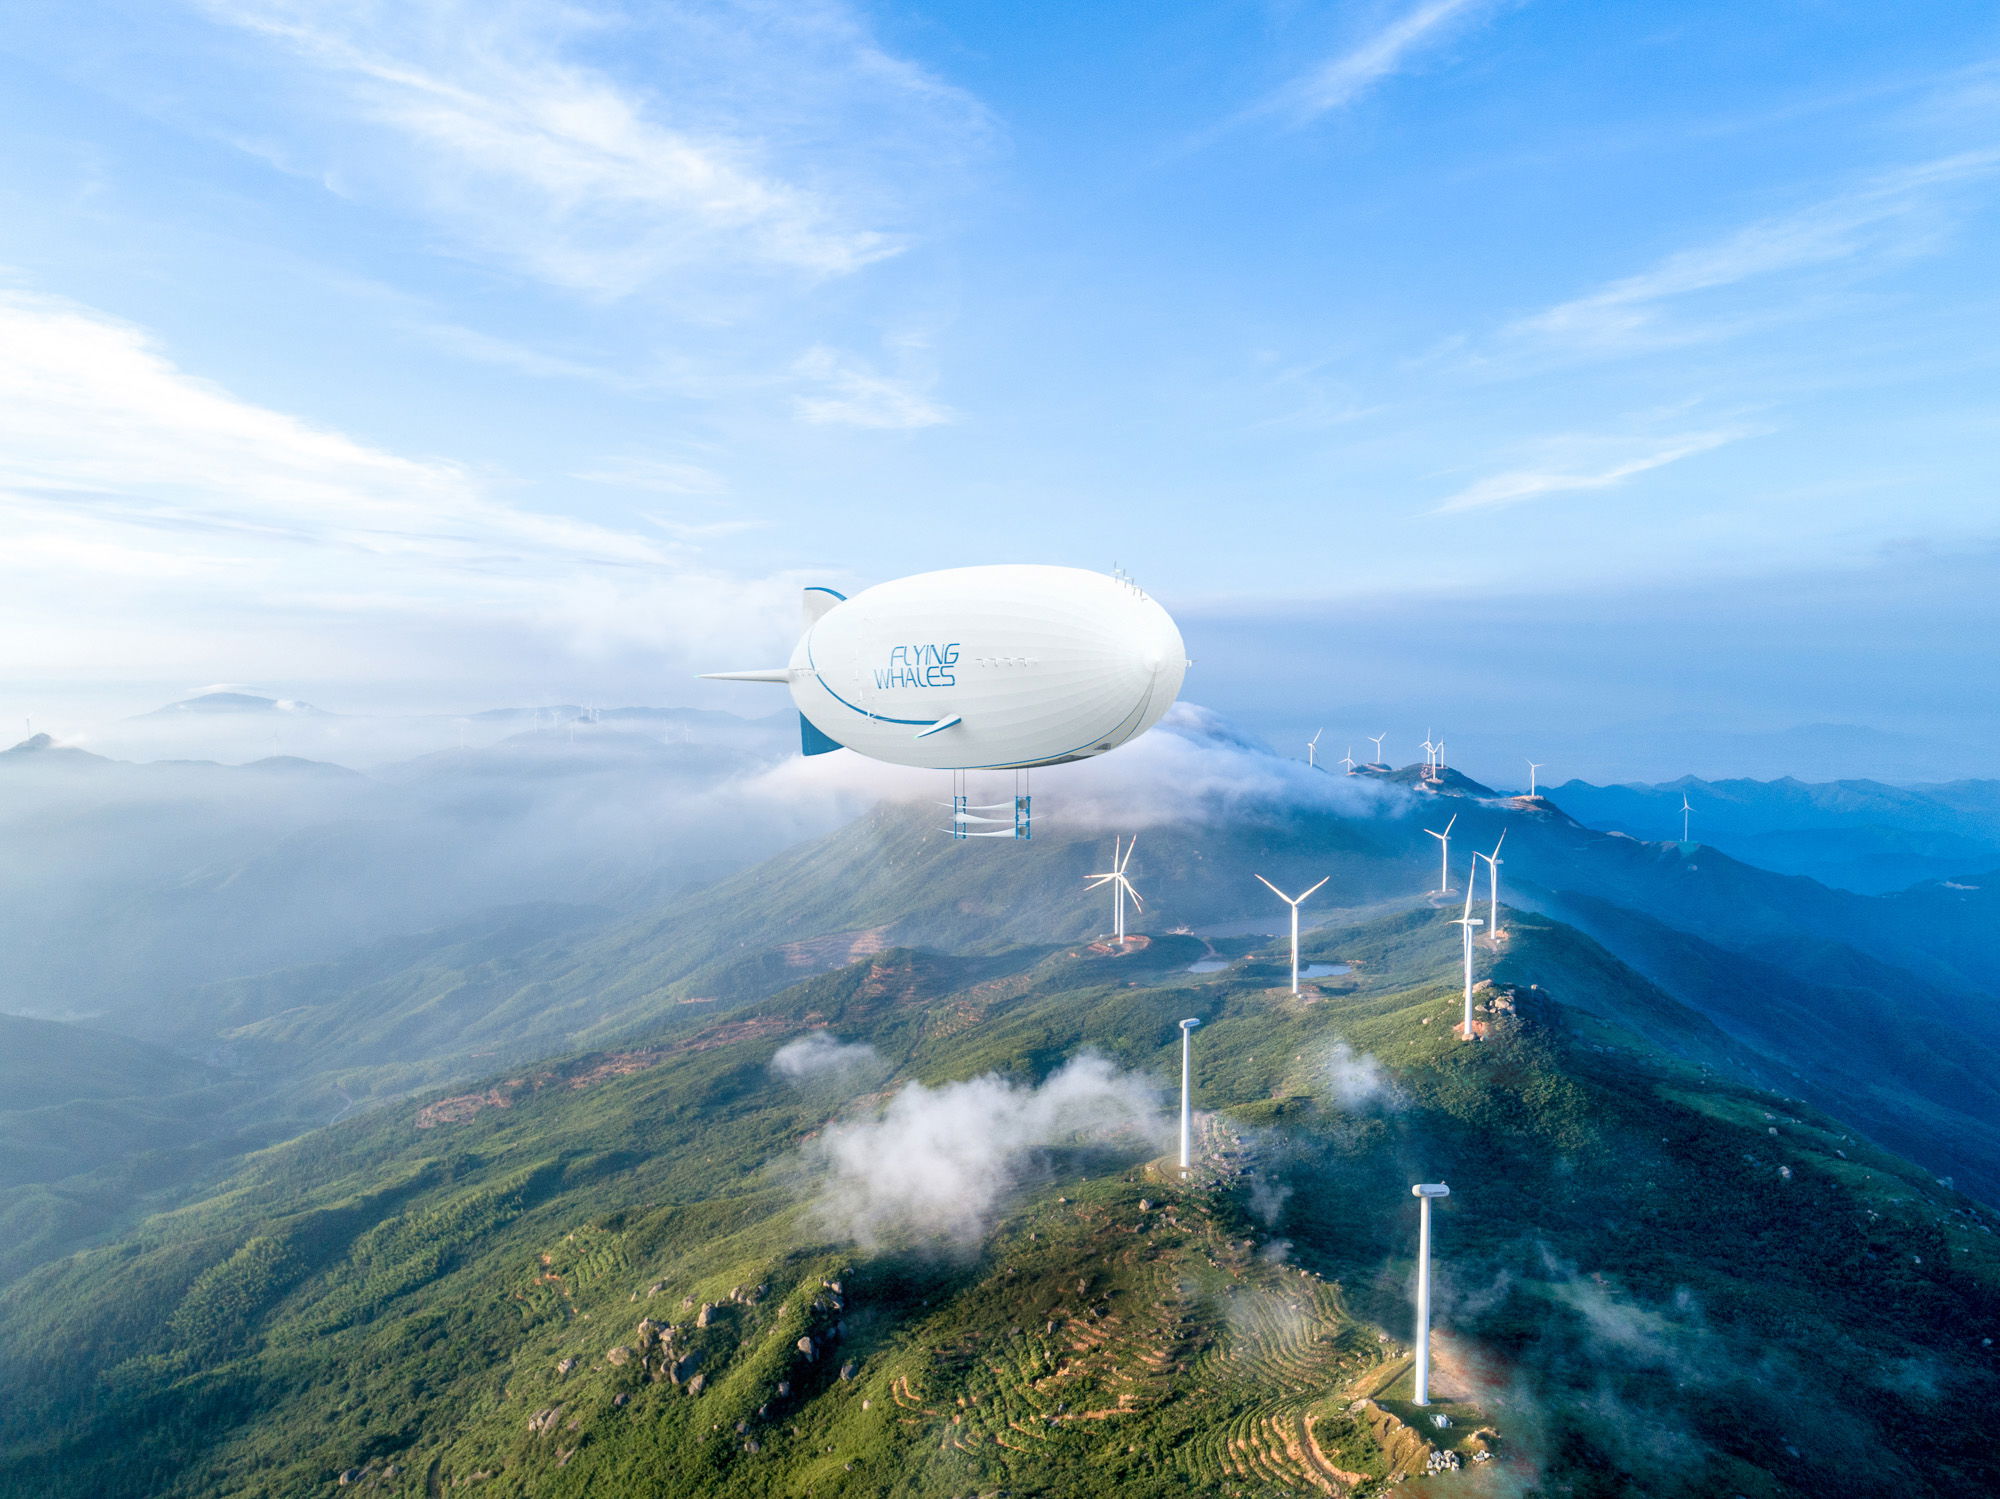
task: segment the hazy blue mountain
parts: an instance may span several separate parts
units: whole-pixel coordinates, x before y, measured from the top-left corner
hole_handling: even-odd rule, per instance
[[[194,762],[125,763],[37,738],[0,755],[0,833],[12,855],[0,872],[0,939],[11,960],[0,968],[0,1009],[56,1016],[116,1016],[145,1024],[179,991],[205,982],[335,957],[379,938],[423,930],[497,906],[534,902],[640,904],[713,877],[789,842],[827,816],[731,791],[764,764],[747,750],[597,728],[521,734],[483,748],[450,750],[366,776],[287,755],[236,766]]]
[[[569,704],[493,708],[461,714],[330,711],[310,704],[241,690],[211,691],[78,733],[76,743],[107,756],[129,760],[196,759],[235,764],[255,758],[289,754],[368,770],[451,748],[485,748],[514,733],[554,729],[583,734],[596,727],[622,728],[677,742],[716,745],[766,755],[782,754],[794,746],[797,719],[789,713],[750,717],[721,711],[643,706],[597,707]]]
[[[209,1064],[125,1037],[49,1021],[0,1014],[0,1282],[128,1220],[135,1210],[197,1180],[204,1171],[332,1117],[333,1109],[314,1084],[294,1085],[287,1100],[273,1101],[254,1084]]]
[[[192,714],[204,715],[227,714],[282,714],[306,716],[324,716],[321,710],[303,702],[270,698],[248,693],[227,690],[202,693],[190,698],[174,702],[136,717],[141,720],[159,718],[176,718]]]
[[[1664,783],[1599,786],[1575,780],[1549,790],[1550,797],[1585,824],[1646,839],[1669,840],[1680,837],[1682,796],[1692,805],[1691,824],[1697,838],[1751,864],[1866,893],[1884,893],[1927,880],[2000,865],[2000,782],[1964,782],[1900,787],[1867,780],[1812,782],[1796,779],[1707,781],[1686,777]]]

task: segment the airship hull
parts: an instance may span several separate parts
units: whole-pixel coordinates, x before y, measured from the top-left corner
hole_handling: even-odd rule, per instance
[[[831,604],[799,641],[785,676],[805,723],[825,739],[885,762],[934,770],[1049,766],[1103,754],[1151,728],[1176,700],[1187,665],[1181,634],[1164,608],[1129,582],[1084,570],[1040,565],[989,565],[940,571],[887,582]]]

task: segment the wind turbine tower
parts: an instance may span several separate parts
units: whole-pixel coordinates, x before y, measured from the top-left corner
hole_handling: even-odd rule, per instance
[[[1326,883],[1330,877],[1326,877],[1296,898],[1287,896],[1263,876],[1258,874],[1257,878],[1290,906],[1291,988],[1291,992],[1296,995],[1300,992],[1299,983],[1299,908],[1302,903]]]
[[[1115,939],[1122,949],[1126,941],[1126,903],[1128,896],[1135,908],[1143,909],[1143,902],[1130,882],[1126,873],[1136,842],[1136,836],[1121,848],[1119,840],[1115,838],[1113,866],[1111,870],[1086,876],[1088,891],[1110,883],[1113,889],[1114,929]]]
[[[1490,904],[1488,924],[1488,937],[1497,951],[1500,932],[1497,917],[1498,867],[1503,861],[1499,855],[1507,832],[1504,828],[1492,854],[1477,854],[1476,858],[1485,860],[1489,869],[1489,888]]]
[[[1530,770],[1530,786],[1527,794],[1531,799],[1537,795],[1537,772],[1542,767],[1542,763],[1530,761],[1526,762]]]
[[[1307,744],[1308,756],[1307,756],[1309,768],[1317,768],[1316,753],[1317,745],[1323,733],[1323,728],[1316,731]]]
[[[1441,832],[1427,829],[1424,830],[1428,835],[1439,838],[1441,843],[1441,872],[1440,887],[1436,893],[1443,896],[1451,893],[1449,885],[1449,835],[1456,819],[1455,811],[1447,824],[1447,828]]]
[[[1179,1147],[1179,1168],[1185,1174],[1191,1167],[1192,1134],[1191,1129],[1191,1032],[1203,1022],[1198,1018],[1187,1018],[1178,1023],[1182,1036],[1182,1075]]]
[[[1463,1040],[1474,1040],[1473,1021],[1473,952],[1475,929],[1485,924],[1480,918],[1471,917],[1470,912],[1477,867],[1476,857],[1469,870],[1465,906],[1462,916],[1451,923],[1463,927]]]
[[[1386,738],[1386,734],[1368,737],[1375,747],[1375,757],[1374,764],[1387,766],[1383,759],[1383,742]]]
[[[1681,809],[1683,816],[1683,830],[1682,843],[1691,842],[1691,805],[1684,791],[1683,798],[1683,804]]]
[[[1412,1186],[1412,1193],[1420,1202],[1420,1220],[1416,1299],[1415,1372],[1414,1403],[1419,1406],[1429,1405],[1430,1347],[1430,1297],[1431,1287],[1430,1264],[1431,1206],[1433,1200],[1449,1196],[1451,1191],[1445,1183],[1420,1183]]]

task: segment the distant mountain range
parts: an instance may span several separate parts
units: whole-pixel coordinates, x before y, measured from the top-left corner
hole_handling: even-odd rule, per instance
[[[329,711],[308,703],[236,690],[203,693],[62,738],[64,742],[111,757],[131,760],[200,759],[231,763],[285,756],[326,760],[355,768],[370,768],[452,748],[481,748],[524,730],[559,730],[567,734],[605,725],[680,742],[709,744],[769,755],[784,751],[795,736],[795,720],[787,714],[752,720],[732,713],[690,708],[594,707],[566,703],[488,709],[466,713],[346,713]]]
[[[1980,779],[1899,787],[1868,779],[1811,782],[1789,776],[1773,781],[1679,779],[1662,783],[1600,786],[1573,780],[1551,789],[1549,795],[1585,824],[1646,839],[1677,839],[1681,834],[1683,797],[1690,806],[1689,823],[1695,837],[1750,863],[1866,893],[1885,893],[1919,883],[2000,867],[2000,781]]]

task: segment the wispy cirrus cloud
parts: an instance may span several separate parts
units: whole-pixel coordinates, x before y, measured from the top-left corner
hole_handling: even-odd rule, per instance
[[[797,396],[794,403],[798,418],[812,425],[833,425],[883,429],[912,429],[946,424],[956,419],[954,410],[931,399],[916,382],[883,375],[849,355],[818,345],[795,362],[794,373],[817,388],[811,393]]]
[[[1465,22],[1476,13],[1493,9],[1496,0],[1422,0],[1253,106],[1242,118],[1277,117],[1297,126],[1354,103],[1383,80],[1407,70],[1424,50],[1443,41],[1457,24]]]
[[[545,7],[424,0],[365,7],[325,0],[198,0],[207,15],[266,40],[295,64],[284,115],[257,121],[261,154],[317,176],[348,197],[389,200],[434,224],[455,251],[503,264],[569,290],[612,299],[696,277],[708,282],[762,276],[809,281],[848,274],[900,251],[909,241],[910,182],[949,171],[985,130],[973,101],[877,47],[855,15],[830,1],[775,8],[717,0],[682,0],[633,15],[581,4]]]
[[[1831,268],[1871,269],[1897,263],[1923,252],[1938,240],[1948,219],[1947,198],[1952,191],[1992,180],[2000,170],[2000,149],[1981,149],[1951,154],[1903,167],[1788,213],[1766,217],[1712,240],[1670,254],[1644,270],[1507,324],[1500,336],[1501,346],[1587,356],[1620,353],[1714,339],[1768,315],[1768,311],[1723,307],[1720,300],[1740,288],[1775,294],[1791,277]],[[1704,322],[1674,316],[1706,297],[1713,312]]]
[[[1552,454],[1550,463],[1505,471],[1472,483],[1439,503],[1428,513],[1446,514],[1516,505],[1547,496],[1615,488],[1639,476],[1755,434],[1750,429],[1734,428],[1678,435],[1606,463],[1584,466],[1573,456],[1566,463],[1560,454]],[[1605,446],[1603,439],[1569,439],[1553,446],[1571,449]]]

